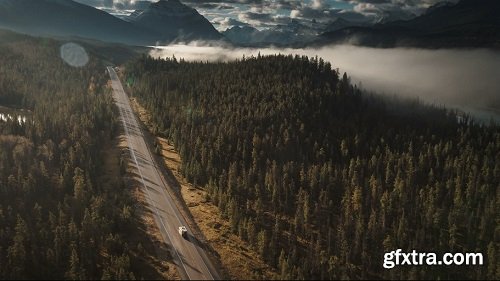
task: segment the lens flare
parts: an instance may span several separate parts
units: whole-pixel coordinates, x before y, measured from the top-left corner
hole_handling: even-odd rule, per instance
[[[71,66],[76,67],[81,67],[85,66],[88,62],[89,58],[87,53],[83,47],[77,44],[73,43],[67,43],[63,45],[62,45],[60,49],[60,53],[61,57],[65,62]]]

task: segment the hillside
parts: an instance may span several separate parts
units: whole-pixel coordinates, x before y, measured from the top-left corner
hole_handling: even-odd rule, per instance
[[[500,48],[500,20],[498,16],[500,12],[500,2],[495,0],[463,0],[454,5],[440,5],[430,8],[428,12],[418,17],[405,21],[397,21],[365,27],[349,27],[322,34],[317,42],[318,44],[339,43],[347,42],[358,45],[381,47],[410,46],[415,47],[429,47],[433,48],[448,47],[454,48],[461,47],[483,47]]]
[[[147,6],[144,11],[138,11],[125,21],[96,8],[69,0],[1,0],[0,5],[0,27],[27,34],[46,37],[66,37],[81,38],[135,45],[154,45],[159,42],[165,44],[175,40],[217,40],[223,38],[208,21],[195,10],[175,0],[162,0]]]
[[[253,47],[270,46],[290,47],[291,46],[302,46],[308,42],[310,42],[318,35],[318,27],[305,25],[295,20],[292,20],[285,24],[280,24],[275,26],[260,30],[250,26],[234,26],[225,30],[222,34],[230,41],[234,44],[240,46],[249,46]]]
[[[222,36],[212,25],[207,19],[198,13],[195,9],[183,4],[178,0],[161,0],[150,5],[144,11],[136,11],[127,19],[131,22],[160,34],[159,40],[168,42],[174,40],[184,41],[197,40],[220,40]]]
[[[162,267],[169,262],[169,258],[156,259],[157,251],[164,250],[161,244],[155,244],[139,217],[140,205],[125,187],[120,172],[121,153],[111,141],[117,134],[116,118],[110,93],[106,88],[107,78],[104,74],[104,65],[99,52],[103,46],[85,48],[89,58],[88,63],[80,68],[72,67],[60,58],[60,47],[64,42],[48,39],[39,39],[0,30],[0,115],[6,111],[14,118],[0,118],[0,279],[45,279],[49,280],[72,279],[170,279],[176,277]]]
[[[500,126],[480,126],[465,116],[458,116],[445,109],[422,105],[415,101],[399,101],[366,94],[350,84],[347,74],[341,75],[322,59],[279,55],[266,57],[259,56],[228,63],[199,63],[179,62],[174,59],[160,60],[144,57],[127,66],[128,81],[133,82],[133,93],[151,114],[154,131],[173,142],[182,159],[180,171],[192,184],[206,190],[211,203],[219,208],[231,226],[232,231],[249,244],[260,255],[261,259],[279,271],[279,279],[470,279],[499,278],[498,264],[491,262],[481,267],[398,267],[391,270],[383,270],[383,253],[400,248],[406,253],[416,249],[434,252],[481,252],[493,261],[498,250],[495,240],[500,170]]]
[[[70,0],[2,0],[0,3],[0,27],[7,28],[19,32],[39,36],[53,36],[66,37],[70,36],[94,39],[110,42],[117,42],[129,44],[137,44],[154,43],[157,35],[153,32],[119,19],[109,14],[89,6],[83,5]]]

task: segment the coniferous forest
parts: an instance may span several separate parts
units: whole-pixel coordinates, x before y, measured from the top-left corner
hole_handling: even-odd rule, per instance
[[[361,278],[412,279],[500,279],[499,242],[500,126],[476,123],[473,119],[442,108],[422,104],[417,101],[400,100],[373,95],[351,84],[349,78],[321,59],[278,55],[263,57],[259,56],[228,63],[183,62],[176,59],[155,59],[145,56],[127,66],[127,77],[133,93],[153,116],[155,133],[165,136],[173,141],[182,158],[182,174],[191,182],[207,190],[210,199],[231,222],[233,232],[252,245],[265,262],[278,269],[280,279],[357,279]],[[390,270],[382,268],[383,254],[399,248],[406,252],[482,252],[485,257],[485,266],[400,266]],[[15,217],[10,217],[10,223],[15,224]]]
[[[79,69],[65,64],[59,55],[60,42],[48,39],[34,39],[2,32],[2,40],[10,36],[8,40],[0,42],[0,104],[15,109],[14,118],[0,121],[0,279],[127,279],[136,277],[130,268],[129,248],[122,237],[131,226],[132,201],[121,186],[103,186],[98,179],[102,165],[102,144],[110,141],[115,129],[111,95],[105,88],[108,78],[104,72],[104,64],[92,55],[88,65]],[[25,121],[20,123],[15,114],[24,115]]]

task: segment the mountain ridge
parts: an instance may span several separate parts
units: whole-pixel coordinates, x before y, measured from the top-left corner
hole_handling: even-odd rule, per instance
[[[5,28],[13,31],[36,36],[77,37],[117,43],[123,43],[131,45],[144,45],[167,44],[177,39],[188,40],[209,40],[221,39],[222,37],[209,22],[194,9],[187,6],[176,0],[162,0],[152,4],[142,12],[134,14],[137,18],[127,21],[120,19],[106,12],[84,4],[70,0],[1,0],[0,5],[0,28]],[[169,17],[169,13],[160,13],[169,9],[173,9],[177,12],[183,9],[186,13],[174,15],[170,14],[170,20],[160,17]],[[158,11],[158,16],[152,21],[140,21],[148,18],[150,14]],[[175,22],[175,25],[169,25],[168,22]],[[157,29],[156,26],[163,26]]]
[[[132,14],[127,20],[137,25],[154,31],[161,35],[163,39],[176,40],[194,40],[198,39],[207,40],[217,40],[222,39],[222,35],[214,28],[212,24],[195,9],[184,4],[177,0],[161,0],[150,4],[147,8],[140,12]]]
[[[496,16],[500,13],[500,1],[488,0],[463,0],[453,5],[442,5],[431,9],[426,13],[418,17],[409,20],[392,22],[365,27],[348,27],[336,31],[323,33],[315,43],[321,45],[335,43],[343,43],[348,42],[352,44],[376,47],[410,46],[415,47],[487,47],[500,48],[500,17]]]
[[[123,21],[103,11],[73,1],[55,0],[3,0],[0,6],[0,27],[6,28],[14,31],[37,36],[76,36],[86,38],[120,43],[135,44],[154,41],[155,33]]]

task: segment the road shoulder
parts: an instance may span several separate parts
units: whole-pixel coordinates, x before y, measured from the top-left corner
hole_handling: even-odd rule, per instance
[[[120,187],[129,193],[130,197],[133,202],[132,219],[134,227],[127,231],[124,238],[128,244],[131,250],[131,266],[134,272],[140,272],[141,276],[136,277],[148,280],[180,280],[180,277],[167,247],[161,240],[161,236],[150,211],[145,208],[146,202],[140,187],[137,183],[133,183],[131,174],[132,170],[128,156],[126,140],[121,129],[113,139],[106,144],[103,150],[103,157],[104,161],[103,170],[103,174],[100,180],[104,187],[115,188]]]
[[[131,106],[142,125],[146,127],[145,136],[151,151],[155,151],[154,143],[160,148],[156,152],[161,152],[161,156],[155,155],[157,163],[162,163],[161,168],[170,185],[176,189],[176,204],[180,205],[184,215],[190,223],[191,230],[198,232],[196,237],[200,237],[206,245],[205,249],[212,255],[211,259],[216,261],[217,267],[225,269],[218,271],[232,279],[273,279],[277,273],[262,261],[256,252],[245,242],[231,232],[229,221],[223,218],[215,205],[209,201],[204,190],[192,186],[180,173],[181,158],[172,145],[164,138],[153,136],[151,132],[153,127],[148,113],[138,102],[135,98],[131,98]]]

